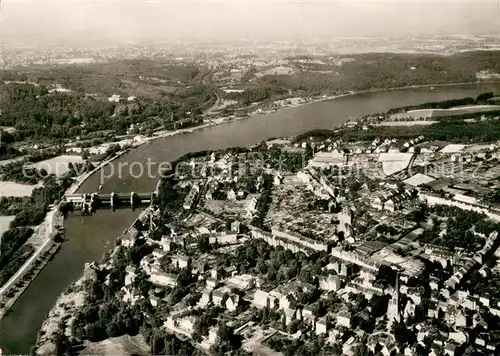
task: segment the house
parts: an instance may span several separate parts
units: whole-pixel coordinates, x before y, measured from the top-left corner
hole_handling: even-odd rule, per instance
[[[220,275],[219,268],[213,268],[212,270],[211,268],[210,274],[211,278],[215,280],[219,280]]]
[[[484,305],[482,306],[489,307],[490,305],[490,299],[486,297],[479,297],[479,302]]]
[[[206,287],[209,289],[215,289],[218,284],[217,280],[213,278],[209,277],[206,281]]]
[[[416,355],[416,352],[414,347],[406,347],[404,350],[404,355],[407,356],[412,356]]]
[[[258,202],[257,198],[253,197],[252,198],[247,205],[246,210],[247,216],[251,217],[257,211],[256,207]]]
[[[301,181],[301,182],[305,184],[309,184],[311,181],[311,175],[306,171],[299,171],[296,176],[297,176],[297,179]]]
[[[463,311],[460,311],[456,314],[455,319],[455,326],[456,328],[467,327],[467,317],[461,312]]]
[[[312,325],[314,330],[314,328],[316,324],[316,316],[315,316],[311,314],[303,314],[302,316],[302,320],[304,324],[308,325]]]
[[[295,320],[296,316],[296,310],[292,309],[285,309],[284,312],[285,324],[288,325],[294,320]]]
[[[201,297],[199,301],[199,305],[203,307],[212,302],[212,290],[208,289],[204,289],[202,292],[202,293]]]
[[[196,318],[192,316],[190,316],[186,317],[177,319],[177,323],[176,323],[179,328],[183,330],[189,334],[192,334],[194,331],[194,327],[196,320]]]
[[[233,311],[235,311],[238,306],[239,302],[239,296],[237,295],[230,295],[227,299],[225,304],[226,308],[227,309],[232,312]]]
[[[123,286],[121,289],[122,295],[123,293],[122,300],[124,302],[133,305],[142,299],[143,299],[143,297],[139,292],[139,291],[134,288],[130,288]]]
[[[136,272],[137,269],[136,268],[131,266],[127,266],[127,267],[125,270],[126,274],[125,278],[125,282],[124,285],[127,286],[128,286],[133,283],[137,275]]]
[[[278,174],[274,176],[273,180],[273,184],[276,186],[278,186],[282,184],[284,179],[283,178],[280,174]]]
[[[235,276],[238,272],[235,266],[228,266],[230,267],[225,267],[224,270],[225,273],[230,276]]]
[[[313,307],[310,305],[305,305],[301,311],[302,320],[305,324],[310,325],[312,325],[314,330],[314,328],[316,324],[316,317],[313,313]]]
[[[240,233],[241,224],[240,221],[234,221],[232,222],[231,223],[231,231],[233,232]]]
[[[337,324],[344,327],[351,328],[351,317],[352,319],[351,313],[350,313],[346,311],[342,311],[338,313],[337,318]]]
[[[237,199],[237,197],[235,191],[232,189],[231,188],[227,194],[227,200],[232,201],[236,201]]]
[[[450,332],[448,336],[449,338],[449,340],[451,340],[456,343],[460,345],[466,343],[468,339],[467,335],[463,332],[462,331],[458,332]]]
[[[257,308],[269,308],[271,307],[269,294],[266,292],[261,290],[257,290],[254,295],[252,302],[252,306],[253,305]]]
[[[343,167],[346,161],[346,157],[344,153],[337,150],[330,152],[320,152],[316,153],[314,157],[309,161],[308,166],[311,167],[325,168],[334,166],[338,166]]]
[[[121,245],[127,248],[132,248],[130,247],[134,246],[135,242],[140,236],[141,235],[140,231],[136,228],[132,226],[128,229],[126,234],[121,239]]]
[[[116,94],[111,95],[113,96],[108,97],[108,101],[111,102],[119,103],[123,101],[123,99],[120,95]]]
[[[479,346],[486,347],[486,345],[488,341],[489,337],[488,334],[483,332],[478,335],[475,340],[475,344]]]
[[[167,252],[162,249],[157,249],[153,250],[152,254],[156,259],[160,259],[167,255]]]
[[[341,287],[341,280],[338,276],[334,276],[330,275],[328,277],[320,276],[319,279],[319,287],[321,290],[328,291],[338,291]]]
[[[236,243],[238,240],[238,235],[237,233],[232,231],[227,231],[229,232],[223,232],[210,234],[208,235],[209,239],[209,243],[212,244],[218,243],[222,245]]]
[[[150,275],[153,271],[154,270],[159,268],[159,263],[156,261],[150,256],[145,256],[140,262],[140,266],[143,271],[148,275]]]
[[[154,307],[158,306],[160,299],[156,296],[152,295],[154,296],[150,296],[149,299],[152,306]]]
[[[376,280],[376,276],[373,271],[366,268],[362,268],[360,272],[360,277],[366,281],[374,281]]]
[[[319,318],[316,322],[315,329],[316,335],[326,334],[327,332],[327,322],[325,317],[321,317],[323,318]]]
[[[160,244],[163,251],[167,252],[171,250],[171,246],[172,242],[171,239],[165,236],[163,236],[160,241]]]
[[[224,298],[225,292],[219,289],[218,290],[214,290],[212,293],[212,300],[213,304],[217,306],[221,306],[223,298]]]
[[[388,343],[390,344],[385,344],[382,349],[381,352],[384,356],[388,356],[395,355],[398,353],[398,348],[396,344],[394,343]]]
[[[311,305],[307,305],[303,307],[302,311],[302,315],[304,316],[309,315],[313,315],[313,307]]]
[[[166,287],[172,287],[176,286],[177,282],[177,277],[174,275],[170,274],[160,271],[153,271],[151,274],[150,279],[151,283],[152,283],[159,286]]]
[[[416,308],[415,304],[408,300],[406,304],[405,308],[403,312],[403,316],[405,320],[410,319],[408,318],[413,318],[415,315]]]
[[[218,338],[218,334],[219,328],[214,326],[213,326],[209,328],[208,343],[211,345],[215,344],[217,342]]]
[[[186,256],[180,255],[174,255],[171,257],[172,263],[176,268],[186,268],[189,266],[190,258]]]
[[[253,288],[255,284],[255,277],[251,275],[247,274],[244,274],[240,275],[236,275],[231,277],[227,280],[225,282],[226,286],[234,288],[240,290],[244,290]]]
[[[384,203],[384,207],[386,211],[387,210],[391,212],[394,212],[396,210],[396,206],[394,201],[393,199],[389,199]]]
[[[444,350],[444,354],[447,355],[451,356],[455,356],[457,351],[457,346],[454,344],[450,342],[446,344]]]
[[[435,280],[431,279],[429,283],[429,286],[431,290],[438,290],[439,288],[439,280]]]

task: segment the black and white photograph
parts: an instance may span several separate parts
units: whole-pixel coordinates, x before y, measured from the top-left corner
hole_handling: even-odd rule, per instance
[[[500,0],[0,0],[0,355],[53,356],[494,356],[500,353]]]

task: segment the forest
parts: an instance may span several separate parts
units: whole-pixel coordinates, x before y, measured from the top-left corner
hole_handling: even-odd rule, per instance
[[[345,62],[340,66],[332,62],[330,58],[317,58],[326,64],[297,64],[291,61],[290,65],[297,66],[299,70],[294,74],[282,75],[267,75],[254,80],[253,87],[239,94],[232,93],[231,98],[239,99],[241,103],[249,103],[272,98],[277,99],[284,93],[290,93],[307,96],[332,95],[355,91],[398,88],[411,86],[474,82],[478,81],[476,74],[483,70],[500,73],[500,52],[495,51],[474,52],[460,53],[449,56],[444,56],[429,54],[373,53],[348,55]]]
[[[88,96],[83,93],[48,93],[47,88],[43,86],[35,86],[28,84],[10,84],[5,86],[2,105],[2,114],[0,118],[0,126],[13,127],[16,131],[10,136],[6,136],[7,141],[21,141],[27,139],[73,139],[79,136],[84,136],[94,132],[104,132],[109,129],[116,134],[125,134],[130,125],[135,125],[151,121],[155,123],[150,128],[161,128],[166,125],[188,119],[196,119],[201,113],[201,107],[208,105],[215,100],[215,94],[211,88],[203,85],[184,89],[160,99],[141,98],[133,103],[125,104],[110,102],[105,98]]]

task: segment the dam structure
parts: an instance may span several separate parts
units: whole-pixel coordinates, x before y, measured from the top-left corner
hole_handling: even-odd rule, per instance
[[[94,211],[101,208],[111,208],[114,212],[116,208],[129,207],[134,211],[137,206],[149,205],[153,204],[156,194],[155,192],[151,193],[137,193],[133,192],[129,193],[113,193],[107,194],[98,193],[68,194],[64,195],[64,202],[72,204],[75,210],[89,211]]]

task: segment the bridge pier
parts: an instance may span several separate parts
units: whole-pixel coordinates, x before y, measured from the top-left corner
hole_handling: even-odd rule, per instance
[[[115,211],[116,195],[114,192],[112,192],[110,198],[110,205],[113,212]]]
[[[99,208],[101,204],[101,200],[98,194],[93,192],[90,198],[90,203],[91,211],[94,212]]]
[[[132,211],[135,211],[135,208],[136,196],[135,192],[131,192],[130,195],[130,204]]]

